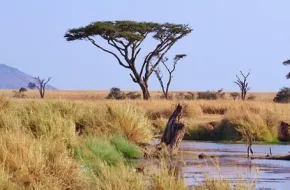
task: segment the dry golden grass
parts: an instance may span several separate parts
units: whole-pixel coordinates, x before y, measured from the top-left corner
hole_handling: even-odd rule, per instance
[[[58,99],[77,100],[100,100],[104,99],[108,95],[109,91],[103,90],[47,90],[46,93],[46,98],[51,99]],[[271,102],[275,96],[277,92],[250,92],[249,91],[248,96],[252,95],[256,97],[256,100],[261,101]],[[39,94],[37,90],[28,90],[28,91],[24,93],[26,94],[28,98],[39,98]],[[161,95],[162,95],[161,91],[152,91],[151,94],[151,98],[159,100]],[[0,94],[4,94],[6,96],[13,97],[14,93],[12,92],[16,90],[0,90]],[[231,92],[225,92],[225,99],[227,100],[231,100],[233,99],[229,96]],[[183,92],[181,91],[171,91],[173,92],[169,92],[174,96],[178,93]],[[124,91],[126,93],[131,91]],[[192,93],[196,93],[198,92],[194,92]]]
[[[0,188],[7,189],[20,189],[24,187],[28,189],[129,189],[186,189],[181,180],[177,180],[167,168],[163,166],[149,175],[136,173],[122,162],[115,167],[109,166],[100,160],[97,164],[97,170],[84,170],[84,165],[75,158],[70,147],[83,143],[83,139],[75,134],[75,123],[80,123],[85,126],[86,134],[94,136],[102,136],[108,138],[121,133],[132,143],[148,143],[152,140],[154,131],[151,124],[154,123],[155,131],[161,132],[167,120],[173,109],[179,101],[154,100],[145,101],[141,100],[128,100],[118,101],[87,98],[84,92],[69,93],[71,92],[52,91],[47,93],[47,100],[38,100],[36,91],[30,91],[26,94],[32,99],[9,99],[12,95],[10,91],[2,91],[4,97],[0,96]],[[184,108],[182,120],[186,123],[187,128],[194,128],[199,124],[226,119],[240,126],[253,128],[253,131],[259,140],[273,140],[276,136],[276,122],[283,120],[290,120],[290,106],[286,104],[276,104],[266,100],[248,101],[219,100],[213,101],[194,100],[196,101],[180,101]],[[226,186],[218,186],[218,182],[228,185],[226,180],[213,180],[209,179],[202,187],[228,187]],[[259,138],[262,136],[267,138]]]

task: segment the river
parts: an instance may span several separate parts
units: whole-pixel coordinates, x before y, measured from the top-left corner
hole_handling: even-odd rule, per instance
[[[209,142],[182,141],[178,155],[179,158],[185,161],[185,165],[181,167],[185,183],[190,186],[204,179],[204,174],[209,174],[212,176],[216,176],[221,175],[226,178],[236,182],[242,179],[250,182],[254,180],[256,184],[257,189],[290,189],[290,161],[289,161],[258,159],[247,159],[246,154],[247,146],[244,144],[233,144]],[[256,144],[252,146],[255,155],[264,155],[269,154],[270,148],[273,154],[287,154],[290,150],[290,145],[280,145]],[[199,159],[197,155],[201,153],[204,153],[208,155],[214,155],[218,156],[218,165],[214,164],[217,160],[213,158],[203,159]]]

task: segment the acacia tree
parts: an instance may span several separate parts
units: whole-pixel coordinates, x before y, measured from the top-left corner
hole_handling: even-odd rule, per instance
[[[248,75],[244,75],[242,71],[240,71],[241,76],[242,74],[243,80],[242,80],[237,76],[239,75],[236,75],[237,79],[237,80],[233,82],[238,85],[241,91],[241,99],[244,100],[246,99],[247,92],[251,89],[248,85],[247,79],[250,74],[250,70],[247,74]]]
[[[96,47],[114,57],[122,67],[130,70],[130,76],[133,82],[138,84],[141,88],[144,99],[149,99],[150,95],[148,87],[148,81],[152,73],[160,63],[164,56],[177,41],[189,34],[192,30],[188,25],[167,23],[163,24],[148,22],[124,21],[97,21],[99,22],[94,22],[86,26],[77,28],[69,29],[64,36],[67,41],[82,40],[87,40]],[[145,39],[150,35],[157,41],[157,45],[147,54],[138,67],[136,62],[141,50],[141,46]],[[113,47],[113,51],[101,45],[96,41],[96,37],[99,37],[105,41],[108,47]],[[160,55],[160,58],[153,62],[153,60],[156,55]]]
[[[288,61],[284,61],[283,64],[284,65],[290,65],[290,60],[286,60]],[[287,80],[288,79],[290,78],[290,71],[286,76]]]
[[[41,100],[42,99],[43,99],[45,95],[45,91],[47,83],[51,80],[51,77],[49,77],[49,78],[45,80],[46,79],[40,79],[40,77],[35,77],[34,80],[36,81],[32,82],[29,82],[28,84],[28,88],[33,89],[37,88],[39,92]]]
[[[161,59],[162,64],[163,64],[166,69],[168,73],[168,80],[165,87],[162,79],[163,77],[160,67],[157,67],[154,71],[162,89],[164,96],[166,99],[170,99],[169,98],[168,94],[170,85],[173,77],[172,75],[175,70],[176,70],[176,66],[179,61],[180,60],[186,56],[186,54],[176,54],[173,60],[173,66],[171,70],[166,63],[168,60],[168,58]],[[158,58],[160,57],[159,55]]]

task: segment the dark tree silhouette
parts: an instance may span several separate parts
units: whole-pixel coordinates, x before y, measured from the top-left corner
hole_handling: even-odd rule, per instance
[[[168,58],[161,59],[161,61],[165,68],[168,73],[168,79],[165,87],[162,79],[163,77],[160,67],[157,67],[154,71],[162,89],[164,96],[167,99],[169,99],[168,92],[169,94],[169,88],[172,81],[173,76],[172,75],[175,70],[176,70],[176,66],[179,60],[180,60],[186,56],[186,54],[176,54],[173,60],[173,65],[172,69],[169,68],[166,62],[168,61]],[[161,56],[157,56],[159,60],[160,57]]]
[[[29,82],[28,84],[28,88],[32,89],[36,89],[34,88],[38,89],[40,96],[41,99],[43,99],[45,95],[46,86],[49,81],[51,80],[51,77],[49,77],[49,78],[45,80],[46,79],[40,79],[40,77],[35,77],[34,80],[36,81],[32,82]]]
[[[64,36],[67,41],[82,40],[86,40],[90,42],[99,49],[113,56],[121,66],[131,71],[130,76],[133,82],[138,84],[141,88],[144,99],[149,99],[150,95],[148,87],[148,81],[151,75],[160,63],[164,56],[177,41],[189,34],[192,30],[188,25],[167,23],[163,24],[148,22],[122,21],[97,21],[99,22],[94,22],[84,27],[69,29]],[[151,52],[147,53],[144,59],[138,67],[136,66],[138,55],[140,54],[142,42],[150,35],[158,42]],[[109,47],[113,47],[114,51],[104,47],[97,42],[95,37],[100,37],[107,43]],[[156,55],[160,55],[160,59],[155,60],[154,64],[153,60]],[[154,65],[151,68],[150,64]]]
[[[288,61],[284,61],[283,64],[284,65],[290,65],[290,60],[286,60]],[[287,80],[288,79],[290,78],[290,71],[286,76]]]
[[[280,89],[274,98],[273,101],[279,103],[290,103],[290,88],[284,87],[281,89]]]
[[[243,78],[242,80],[237,76],[239,75],[236,75],[237,79],[238,80],[233,82],[238,85],[241,91],[241,99],[244,100],[246,99],[247,92],[251,89],[248,85],[247,79],[250,74],[250,70],[247,74],[248,75],[244,75],[242,71],[240,71],[240,75],[241,74]]]
[[[20,92],[26,92],[28,90],[26,88],[22,87],[17,91]]]

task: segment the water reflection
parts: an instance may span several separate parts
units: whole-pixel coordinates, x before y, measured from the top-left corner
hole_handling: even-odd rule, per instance
[[[290,161],[272,160],[250,160],[246,158],[246,150],[247,146],[244,144],[228,144],[203,142],[184,141],[181,145],[179,156],[181,158],[188,164],[182,168],[186,184],[190,186],[204,179],[204,174],[209,174],[212,176],[217,176],[222,174],[222,176],[235,182],[242,179],[250,182],[255,180],[257,184],[257,188],[262,188],[262,187],[274,189],[290,189]],[[271,146],[272,154],[283,154],[288,153],[290,149],[290,145],[253,145],[254,155],[265,155],[269,153],[269,149]],[[213,158],[203,159],[198,159],[197,155],[201,153],[205,153],[209,155],[218,155],[218,160]]]

